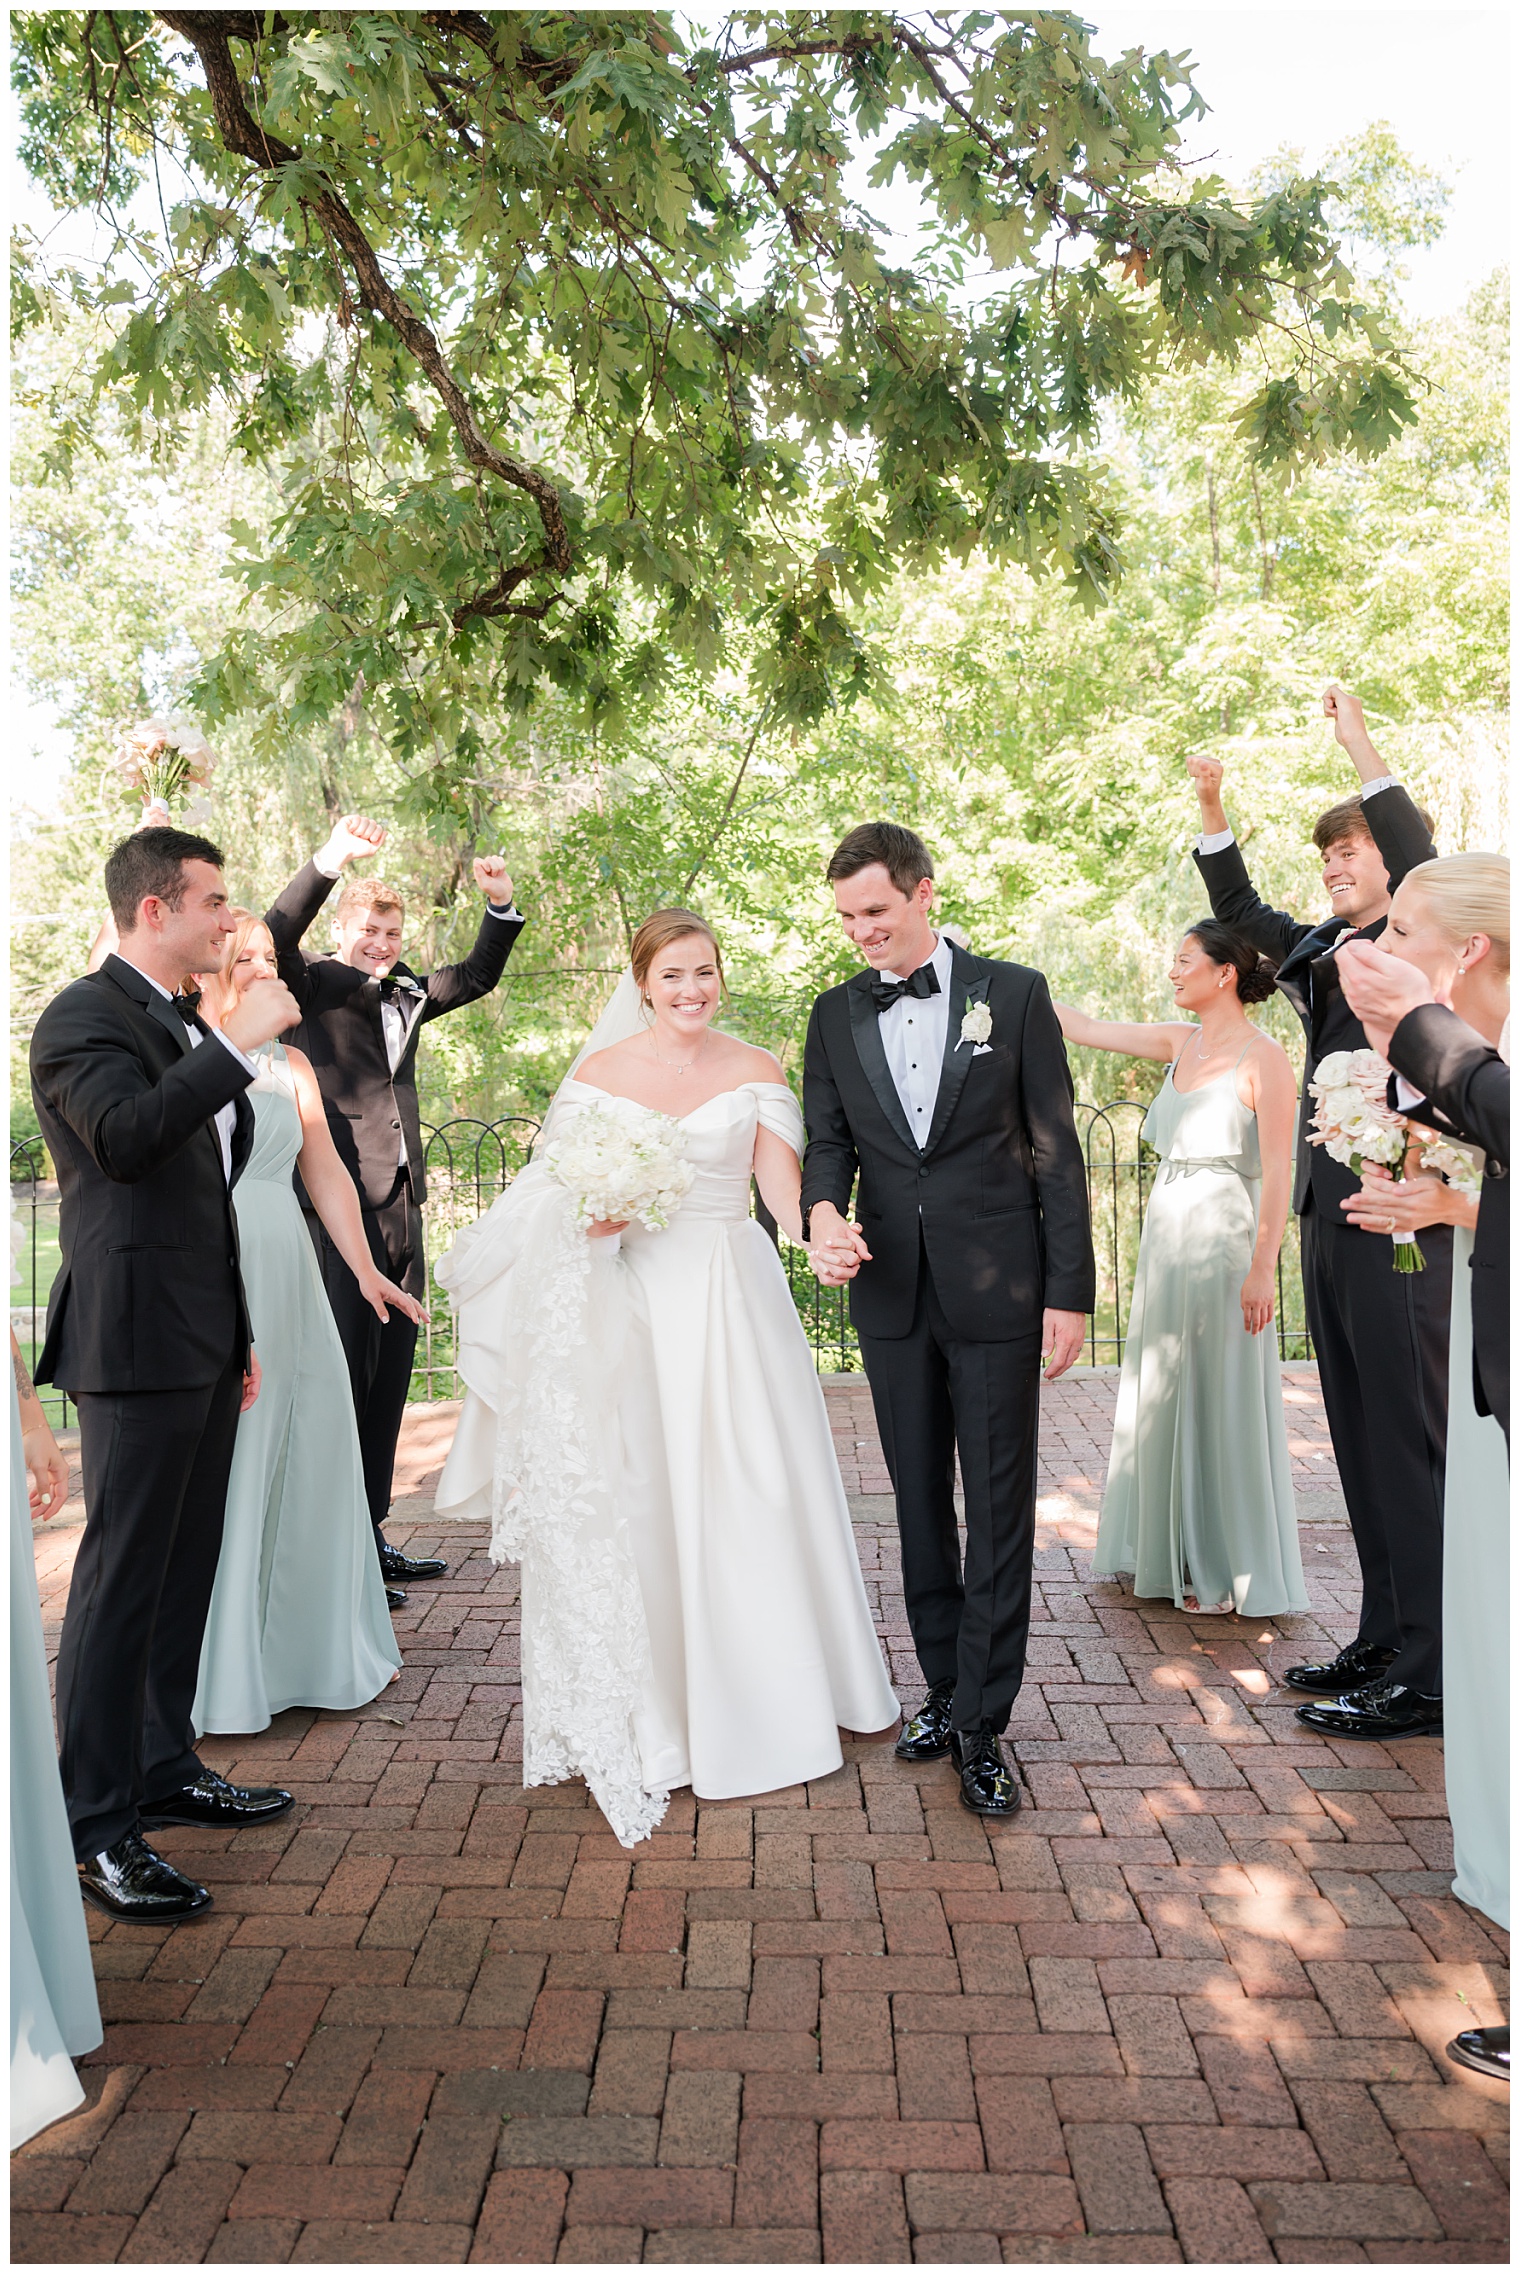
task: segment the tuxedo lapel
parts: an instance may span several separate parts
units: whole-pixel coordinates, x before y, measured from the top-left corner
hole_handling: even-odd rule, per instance
[[[103,970],[122,991],[160,1025],[172,1038],[180,1055],[189,1055],[194,1048],[184,1020],[180,1013],[141,972],[117,955],[107,957]]]
[[[401,1052],[398,1056],[398,1069],[404,1061],[427,1007],[428,999],[426,989],[413,975],[403,967],[390,975],[398,978],[397,1004],[403,1015],[403,1043]]]
[[[364,983],[359,992],[374,1033],[380,1053],[382,1063],[389,1071],[389,1059],[386,1041],[381,992],[381,982],[377,979],[371,978]]]
[[[255,1114],[248,1092],[240,1092],[235,1102],[235,1125],[230,1149],[231,1157],[231,1181],[234,1185],[245,1168],[252,1149],[255,1130]]]
[[[924,1151],[930,1153],[945,1131],[965,1083],[973,1055],[973,1044],[959,1042],[961,1023],[968,1001],[985,1001],[992,976],[953,943],[945,1048],[935,1109]]]
[[[846,989],[853,1035],[859,1060],[878,1102],[893,1131],[916,1158],[918,1150],[891,1075],[880,1033],[880,1019],[870,992],[871,971],[859,972]]]

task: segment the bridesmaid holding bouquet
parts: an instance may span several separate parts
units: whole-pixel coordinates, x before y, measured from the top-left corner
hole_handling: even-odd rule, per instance
[[[1133,1024],[1098,1020],[1059,1002],[1054,1006],[1068,1042],[1167,1062],[1167,1075],[1141,1130],[1161,1158],[1143,1229],[1094,1566],[1097,1576],[1132,1574],[1137,1598],[1170,1597],[1179,1609],[1270,1616],[1306,1610],[1273,1318],[1276,1265],[1289,1207],[1296,1088],[1287,1054],[1252,1025],[1246,1009],[1274,991],[1272,967],[1248,942],[1212,918],[1187,932],[1169,973],[1177,1006],[1190,1021]]]

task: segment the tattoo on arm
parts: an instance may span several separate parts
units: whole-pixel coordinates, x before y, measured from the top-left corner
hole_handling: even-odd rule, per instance
[[[35,1398],[36,1394],[21,1356],[18,1350],[13,1352],[13,1370],[18,1400],[25,1401]]]

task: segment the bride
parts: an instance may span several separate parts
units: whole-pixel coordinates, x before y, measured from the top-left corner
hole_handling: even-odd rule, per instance
[[[525,1784],[583,1776],[623,1845],[649,1836],[678,1785],[711,1799],[767,1792],[825,1775],[842,1764],[839,1731],[889,1728],[899,1716],[868,1609],[822,1393],[780,1261],[749,1209],[750,1177],[788,1237],[800,1241],[801,1114],[773,1056],[712,1029],[724,985],[718,943],[703,919],[684,908],[653,913],[636,933],[627,974],[555,1098],[534,1161],[436,1266],[459,1319],[459,1367],[467,1393],[436,1501],[440,1516],[491,1515],[493,1558],[521,1560]],[[584,1233],[543,1157],[579,1107],[679,1121],[692,1183],[664,1230],[600,1222]]]

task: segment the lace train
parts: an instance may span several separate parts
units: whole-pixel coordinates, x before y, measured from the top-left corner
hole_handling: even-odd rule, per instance
[[[628,1325],[628,1297],[613,1238],[593,1241],[576,1227],[568,1197],[541,1167],[529,1166],[488,1218],[462,1236],[437,1271],[457,1305],[469,1289],[473,1242],[494,1216],[493,1243],[500,1242],[503,1213],[512,1216],[511,1306],[497,1391],[497,1447],[492,1487],[492,1560],[521,1562],[525,1786],[583,1777],[622,1845],[647,1839],[665,1814],[670,1792],[645,1787],[633,1714],[651,1671],[648,1629],[630,1536],[611,1489],[620,1454],[615,1404],[607,1395]],[[500,1245],[492,1245],[491,1272],[502,1269]]]

